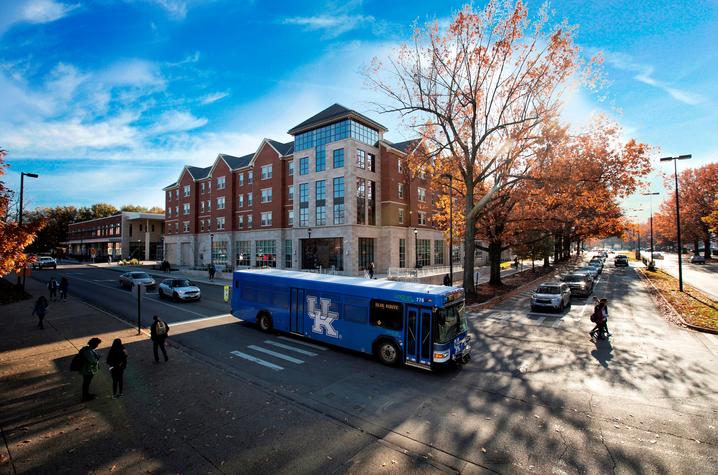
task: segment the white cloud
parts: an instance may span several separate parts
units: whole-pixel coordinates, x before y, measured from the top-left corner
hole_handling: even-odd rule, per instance
[[[308,31],[322,31],[325,38],[330,39],[335,38],[362,25],[371,25],[377,21],[373,16],[355,15],[318,15],[320,16],[300,17],[291,17],[283,19],[283,24],[302,26]]]
[[[216,93],[211,93],[205,96],[200,100],[201,104],[206,105],[214,103],[225,98],[229,96],[229,92],[214,92]]]
[[[3,0],[2,5],[3,8],[0,17],[0,35],[18,23],[30,23],[39,24],[52,22],[62,18],[79,8],[80,4],[68,4],[51,0]]]
[[[182,0],[149,0],[150,2],[155,4],[159,6],[167,11],[171,17],[178,19],[182,19],[186,17],[187,11],[187,2]]]
[[[205,118],[198,118],[186,111],[167,111],[161,115],[154,125],[147,130],[148,135],[160,135],[168,133],[188,131],[202,127],[209,121]]]
[[[128,59],[130,60],[121,61],[114,63],[98,74],[98,80],[109,86],[137,86],[164,87],[165,81],[162,76],[158,65],[149,61],[138,59]]]

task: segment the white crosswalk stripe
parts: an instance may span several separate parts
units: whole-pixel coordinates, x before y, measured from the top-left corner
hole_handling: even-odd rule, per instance
[[[293,347],[289,345],[284,344],[270,340],[265,340],[264,343],[267,344],[285,349],[291,351],[308,356],[317,356],[317,353],[312,352],[298,348]]]
[[[285,353],[257,345],[248,345],[246,348],[251,351],[260,353],[269,357],[268,359],[261,358],[241,351],[232,351],[231,354],[235,356],[275,371],[280,371],[285,369],[285,367],[270,361],[274,358],[292,363],[297,365],[304,364],[305,360],[285,354]],[[264,340],[264,344],[275,348],[284,350],[309,357],[315,357],[319,354],[293,345],[301,345],[305,347],[323,351],[327,350],[328,348],[282,336],[277,337],[293,344],[292,345],[272,340]]]
[[[237,351],[233,351],[230,353],[244,359],[269,368],[276,371],[283,370],[283,367],[269,362],[253,356],[248,354]]]
[[[318,350],[325,351],[329,348],[302,341],[291,338],[284,336],[279,336],[278,338],[283,340],[313,348]]]
[[[304,360],[292,357],[278,352],[254,345],[249,345],[248,348],[256,351],[270,355],[277,358],[297,364],[303,364]]]

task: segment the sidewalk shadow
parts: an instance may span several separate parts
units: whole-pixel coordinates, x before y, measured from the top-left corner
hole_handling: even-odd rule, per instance
[[[609,338],[602,340],[598,339],[595,341],[596,347],[595,349],[591,351],[591,355],[605,368],[608,369],[609,363],[613,358],[613,348]]]

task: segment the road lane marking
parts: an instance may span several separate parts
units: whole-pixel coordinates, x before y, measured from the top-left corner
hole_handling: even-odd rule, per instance
[[[563,320],[562,319],[558,319],[557,321],[552,324],[552,327],[556,328],[561,324]]]
[[[297,364],[303,364],[305,360],[303,360],[286,355],[254,345],[249,345],[248,348],[257,351],[267,354],[271,356],[291,362]]]
[[[539,325],[543,323],[543,321],[547,318],[545,317],[540,317],[535,321],[537,322],[536,325]]]
[[[280,366],[245,353],[236,351],[229,352],[234,355],[244,359],[258,364],[269,368],[273,370],[278,371],[285,369]]]
[[[229,313],[227,314],[220,315],[208,317],[195,319],[173,323],[172,327],[173,326],[190,324],[194,323],[207,321],[210,320],[223,318],[233,316]]]
[[[285,349],[299,353],[308,356],[316,356],[319,354],[297,348],[277,342],[270,340],[265,340],[264,343]]]
[[[313,348],[319,350],[324,351],[328,350],[326,349],[328,348],[317,345],[297,340],[287,337],[283,336],[279,336],[278,338],[283,340]]]

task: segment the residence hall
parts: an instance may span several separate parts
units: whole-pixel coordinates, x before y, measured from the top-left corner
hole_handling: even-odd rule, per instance
[[[210,167],[185,166],[176,182],[166,187],[165,246],[166,258],[174,265],[194,267],[213,263],[218,267],[236,268],[266,266],[288,269],[323,269],[346,275],[360,275],[374,261],[376,273],[386,273],[389,267],[448,265],[448,247],[442,232],[432,226],[432,196],[428,189],[430,177],[423,174],[411,179],[404,163],[405,157],[420,143],[416,140],[393,144],[383,138],[386,128],[368,117],[337,103],[288,130],[295,139],[287,144],[264,138],[254,153],[238,157],[220,153]]]
[[[112,216],[79,222],[70,224],[68,230],[68,253],[73,256],[106,260],[109,255],[114,259],[125,258],[136,258],[140,260],[149,260],[162,259],[162,236],[165,224],[163,214],[139,212],[122,212]]]

